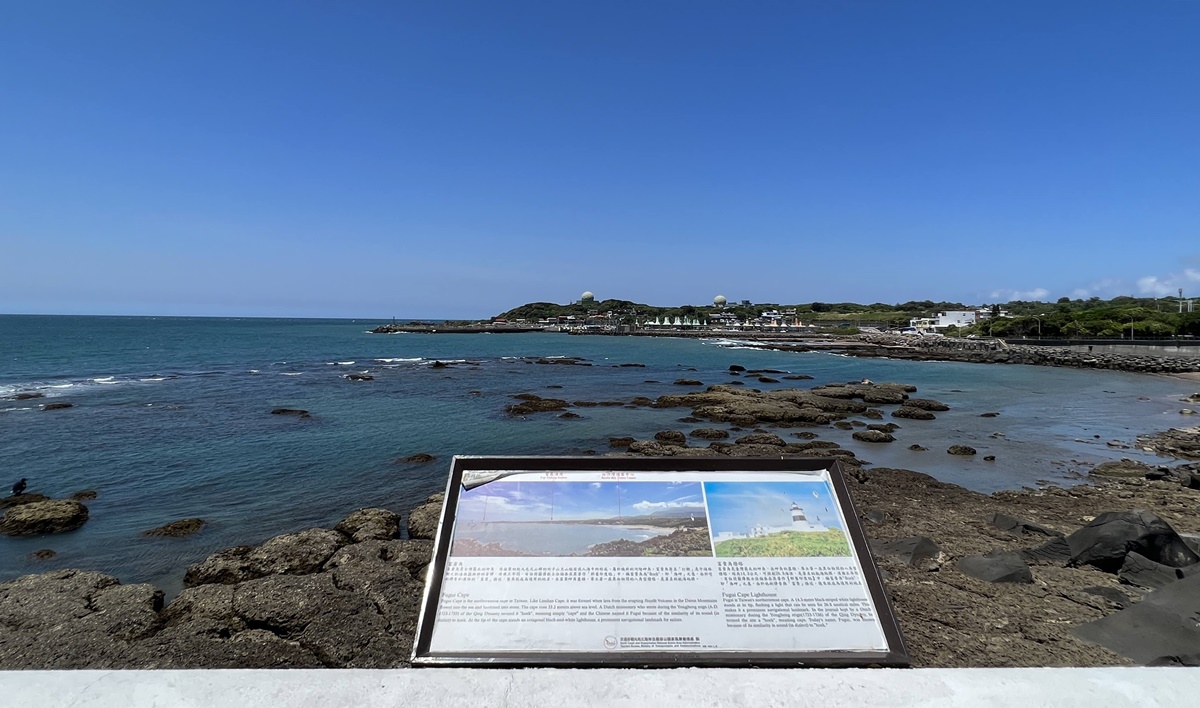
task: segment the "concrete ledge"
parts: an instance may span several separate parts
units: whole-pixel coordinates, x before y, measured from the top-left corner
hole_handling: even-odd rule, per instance
[[[128,706],[252,706],[373,707],[397,706],[552,706],[556,708],[595,706],[691,708],[698,706],[854,706],[938,708],[944,706],[1077,706],[1081,708],[1124,706],[1142,708],[1190,705],[1200,691],[1200,668],[1094,668],[865,670],[861,669],[759,670],[749,669],[599,670],[528,669],[524,670],[467,669],[240,671],[43,671],[0,672],[0,704],[15,706],[124,708]]]

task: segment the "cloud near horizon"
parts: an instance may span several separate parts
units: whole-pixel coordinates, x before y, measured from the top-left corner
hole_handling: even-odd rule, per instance
[[[1024,290],[999,289],[991,291],[991,299],[999,301],[1036,301],[1044,299],[1050,294],[1049,290],[1040,287],[1029,290]]]
[[[698,500],[690,501],[670,501],[654,502],[644,501],[638,502],[632,505],[634,509],[641,512],[654,511],[677,508],[704,508],[704,503]]]
[[[1173,273],[1162,277],[1150,275],[1138,279],[1137,284],[1140,293],[1160,297],[1178,293],[1180,289],[1187,291],[1186,285],[1200,283],[1200,270],[1192,268],[1187,268],[1181,273]]]

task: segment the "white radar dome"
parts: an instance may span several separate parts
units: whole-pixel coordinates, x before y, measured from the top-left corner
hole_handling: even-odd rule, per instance
[[[722,295],[719,295],[714,298],[713,302],[715,306],[722,306],[726,305],[727,301],[726,297]]]

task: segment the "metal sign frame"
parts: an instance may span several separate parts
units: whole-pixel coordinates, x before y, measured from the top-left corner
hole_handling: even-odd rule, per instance
[[[413,666],[528,667],[533,666],[576,667],[803,667],[908,667],[910,662],[901,632],[851,499],[841,463],[835,458],[787,458],[663,457],[659,458],[540,456],[454,456],[421,605],[412,658]],[[889,650],[885,651],[791,651],[711,650],[631,651],[611,652],[507,651],[462,653],[433,651],[431,647],[447,561],[450,555],[456,512],[463,489],[464,474],[473,470],[631,472],[785,472],[827,470],[849,541],[853,547]]]

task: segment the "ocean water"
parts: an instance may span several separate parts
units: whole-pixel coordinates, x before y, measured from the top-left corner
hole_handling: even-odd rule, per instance
[[[730,380],[729,364],[811,374],[816,380],[746,385],[765,389],[868,378],[916,384],[919,396],[940,399],[953,407],[933,422],[899,420],[898,442],[886,445],[857,444],[846,430],[818,429],[821,438],[841,443],[875,465],[908,467],[981,491],[1036,485],[1039,480],[1074,484],[1081,463],[1147,455],[1107,447],[1108,440],[1131,442],[1136,434],[1184,424],[1179,399],[1200,385],[1168,377],[1051,368],[859,359],[825,353],[791,353],[742,348],[736,341],[531,334],[368,334],[377,321],[183,318],[0,316],[0,493],[22,476],[29,479],[29,490],[58,498],[87,488],[98,491],[88,523],[76,532],[39,538],[0,538],[0,580],[67,566],[114,573],[124,582],[155,582],[170,593],[178,590],[185,566],[215,551],[318,525],[331,525],[358,507],[381,506],[401,511],[443,487],[453,454],[577,454],[607,451],[609,436],[651,437],[658,430],[709,426],[677,423],[687,409],[575,408],[583,419],[563,420],[548,412],[515,419],[504,412],[513,394],[528,392],[574,400],[622,400],[695,390],[671,384],[682,376],[714,384]],[[204,517],[210,524],[195,536],[178,539],[146,538],[141,532],[184,517]],[[585,357],[594,366],[540,365],[522,357]],[[944,448],[960,441],[980,449],[975,459],[948,456]],[[310,420],[269,414],[275,406],[310,410]],[[417,451],[435,454],[433,463],[409,464],[398,460]],[[10,397],[18,391],[41,391],[45,399],[17,402]],[[29,554],[45,547],[58,552],[50,561],[30,561]],[[42,402],[71,401],[74,408],[43,412]],[[372,374],[373,381],[349,381],[346,373]],[[914,441],[931,449],[923,453],[906,450]],[[642,363],[644,368],[618,368],[620,363]]]

